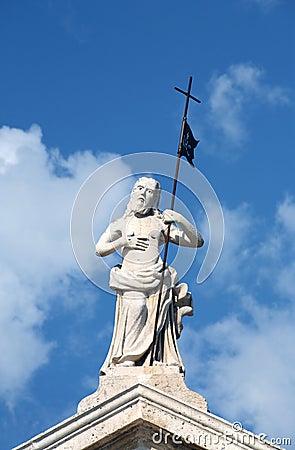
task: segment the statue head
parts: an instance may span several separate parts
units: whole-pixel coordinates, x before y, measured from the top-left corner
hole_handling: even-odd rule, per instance
[[[126,213],[128,214],[132,212],[143,214],[147,214],[151,209],[157,209],[159,204],[161,190],[159,182],[152,178],[146,177],[140,177],[135,183],[132,189],[130,196],[130,200],[127,207]]]

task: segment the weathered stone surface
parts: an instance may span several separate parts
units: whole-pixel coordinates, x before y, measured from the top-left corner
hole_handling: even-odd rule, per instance
[[[138,384],[151,386],[186,403],[190,404],[200,409],[207,411],[207,402],[201,395],[188,389],[184,381],[184,374],[180,372],[179,367],[151,366],[145,367],[118,367],[110,368],[105,376],[100,376],[100,385],[97,391],[93,394],[87,397],[81,401],[78,407],[78,412],[82,412],[94,407],[105,400],[118,394],[118,393]]]
[[[117,366],[151,366],[159,362],[171,366],[177,366],[184,369],[177,342],[182,330],[182,316],[193,315],[192,296],[185,283],[179,283],[176,270],[161,259],[161,247],[165,243],[165,255],[169,244],[195,248],[202,246],[204,241],[199,232],[184,216],[173,210],[159,211],[158,206],[161,192],[159,182],[152,178],[141,177],[136,182],[131,192],[129,202],[123,216],[110,224],[100,238],[96,245],[96,254],[100,257],[107,256],[116,251],[121,251],[122,262],[110,270],[110,288],[117,292],[116,310],[113,336],[108,354],[101,370],[101,374],[105,374],[108,369]]]
[[[245,430],[235,430],[232,424],[208,412],[205,399],[197,393],[191,391],[185,386],[182,374],[178,373],[176,368],[152,367],[140,368],[114,368],[101,378],[100,386],[97,392],[82,400],[79,405],[78,413],[16,448],[15,450],[148,450],[196,449],[219,450],[225,449],[234,450],[250,449],[257,450],[272,450],[277,447],[262,441],[258,437]]]

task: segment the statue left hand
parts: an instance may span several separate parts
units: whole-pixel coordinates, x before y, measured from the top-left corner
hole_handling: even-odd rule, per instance
[[[163,213],[164,219],[164,223],[166,224],[170,224],[174,222],[176,222],[177,223],[179,219],[179,213],[178,213],[175,211],[170,209],[166,209]]]

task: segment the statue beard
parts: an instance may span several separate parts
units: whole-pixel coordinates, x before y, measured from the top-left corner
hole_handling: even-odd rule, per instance
[[[132,214],[147,215],[150,211],[152,209],[154,209],[150,206],[147,206],[145,201],[139,200],[141,199],[133,198],[131,196],[131,198],[128,204],[127,210],[129,214],[134,213]]]

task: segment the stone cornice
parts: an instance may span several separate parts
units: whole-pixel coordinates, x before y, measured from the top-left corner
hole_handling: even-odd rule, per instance
[[[69,418],[35,437],[29,441],[15,448],[15,450],[62,450],[121,449],[136,448],[128,446],[134,441],[135,434],[130,430],[137,430],[137,435],[144,436],[146,448],[151,448],[154,441],[159,441],[163,436],[163,442],[157,442],[157,449],[179,448],[173,441],[182,442],[181,448],[196,449],[219,450],[223,448],[232,450],[243,449],[264,450],[273,450],[278,448],[243,429],[235,430],[231,423],[204,410],[198,408],[188,401],[185,402],[158,388],[139,382],[122,391],[116,393],[111,397],[91,405],[90,408]],[[98,393],[91,395],[98,400]],[[125,442],[122,448],[122,438]]]

